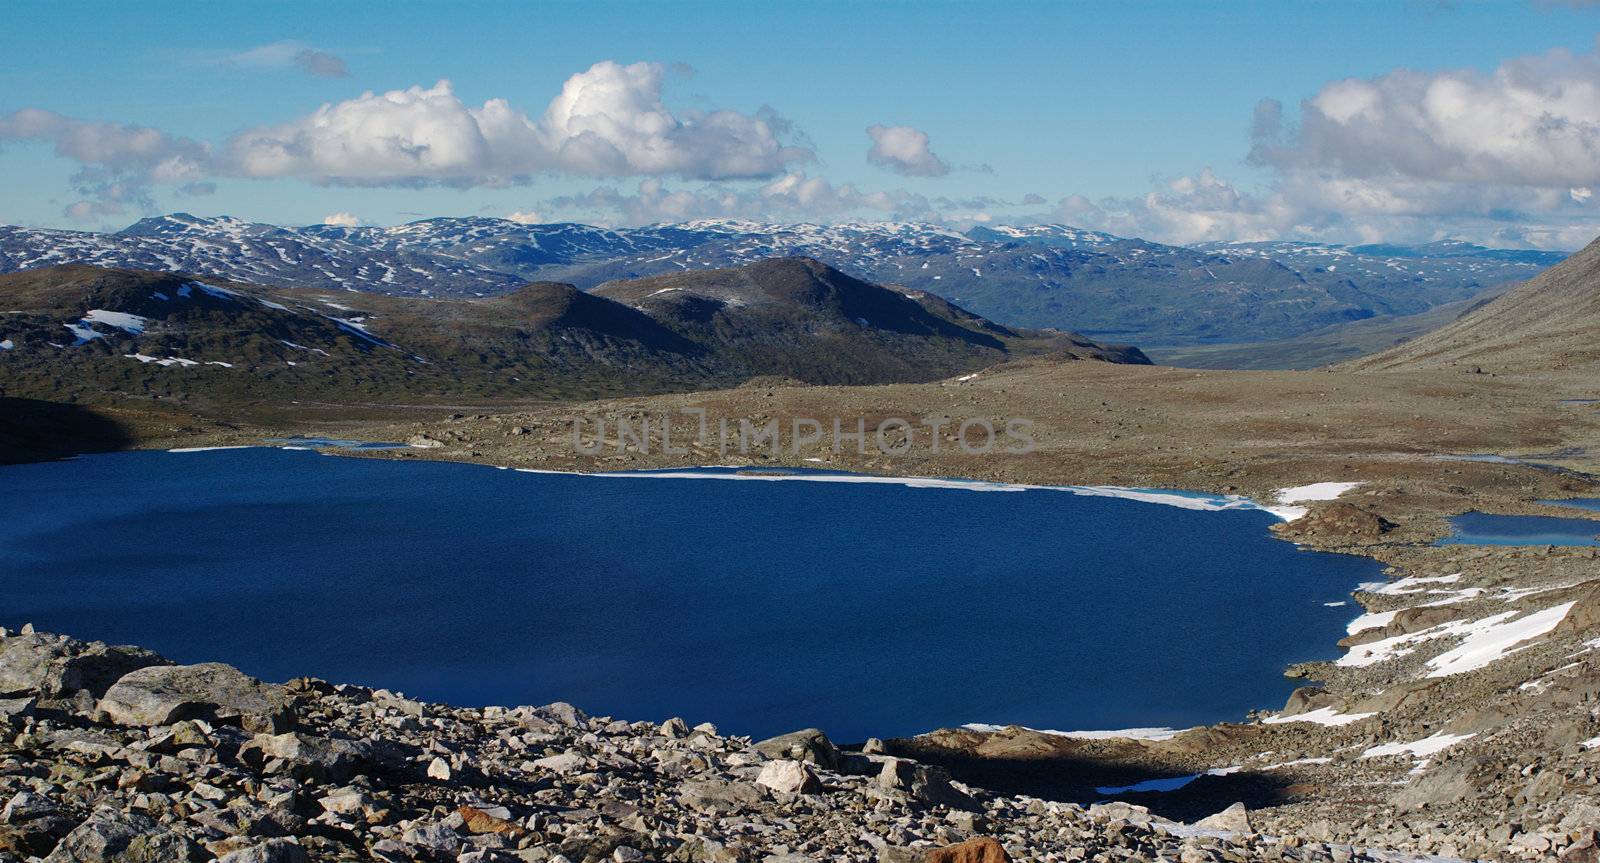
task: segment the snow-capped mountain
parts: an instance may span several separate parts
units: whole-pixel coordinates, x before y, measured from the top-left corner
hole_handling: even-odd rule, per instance
[[[773,257],[810,257],[872,281],[930,291],[1004,324],[1059,327],[1146,345],[1240,342],[1288,337],[1333,323],[1384,314],[1410,314],[1468,297],[1490,286],[1527,279],[1564,256],[1559,253],[1487,249],[1462,243],[1436,243],[1418,247],[1325,245],[1281,242],[1172,246],[1061,225],[981,226],[964,233],[940,226],[889,222],[777,225],[738,220],[708,220],[618,230],[568,223],[530,225],[496,218],[434,218],[391,227],[278,226],[179,214],[149,218],[113,234],[0,227],[0,272],[70,262],[205,275],[274,286],[375,291],[399,295],[467,296],[500,294],[529,281],[561,281],[589,289],[609,281],[681,271],[738,266]]]
[[[187,273],[283,287],[301,286],[421,295],[501,293],[526,281],[447,256],[392,251],[310,231],[248,222],[229,217],[199,218],[182,213],[141,220],[128,228],[113,234],[0,226],[0,271],[6,272],[67,263],[84,263],[98,266]]]

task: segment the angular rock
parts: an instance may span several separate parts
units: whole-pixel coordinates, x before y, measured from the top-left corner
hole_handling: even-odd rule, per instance
[[[837,770],[840,762],[840,752],[820,729],[810,728],[767,739],[753,745],[756,750],[770,758],[811,762],[826,770]]]
[[[54,850],[44,858],[45,863],[187,863],[196,858],[201,850],[192,841],[163,827],[145,815],[123,813],[111,807],[101,807],[77,828],[63,838]]]
[[[165,659],[150,651],[134,647],[112,646],[99,642],[84,642],[64,636],[38,633],[30,633],[0,639],[0,694],[34,695],[45,699],[57,699],[82,691],[97,699],[122,676],[139,668],[166,663]]]
[[[0,812],[0,820],[9,823],[16,823],[54,814],[58,811],[59,807],[49,799],[39,794],[27,791],[20,791],[9,800]]]
[[[223,663],[205,663],[197,665],[144,667],[126,674],[108,689],[100,701],[99,708],[112,722],[124,725],[149,727],[197,718],[220,722],[235,722],[248,731],[272,734],[284,733],[294,726],[294,716],[287,693],[281,687],[263,683]]]
[[[260,844],[226,853],[217,858],[217,863],[306,863],[306,852],[296,839],[288,838],[278,838],[269,840]]]
[[[577,772],[585,765],[585,758],[580,754],[573,751],[569,751],[538,759],[533,762],[535,767],[563,774]]]
[[[738,812],[760,804],[761,796],[755,786],[747,783],[713,779],[687,781],[681,785],[678,795],[680,802],[692,809],[709,814],[724,814]]]
[[[764,764],[755,782],[778,792],[793,794],[807,794],[820,793],[823,789],[821,783],[808,765],[803,762],[787,760],[777,760]]]
[[[429,778],[441,781],[447,781],[451,778],[452,772],[449,763],[442,758],[436,756],[429,763],[426,769],[426,773]]]
[[[403,842],[437,853],[452,853],[461,846],[461,837],[452,829],[442,824],[418,824],[404,831],[401,837]]]
[[[906,759],[886,758],[876,781],[881,789],[902,791],[914,799],[936,805],[945,805],[956,809],[973,810],[979,808],[976,801],[952,785],[949,773],[941,768],[923,765]]]
[[[33,715],[37,700],[32,696],[16,698],[0,699],[0,721],[9,722],[14,722]]]
[[[519,836],[526,833],[525,828],[515,822],[471,806],[461,806],[456,811],[462,820],[463,828],[468,832],[476,835],[487,834],[504,834],[512,836]]]
[[[734,850],[715,840],[703,837],[689,837],[666,858],[673,863],[745,863],[744,857]]]
[[[320,784],[336,784],[348,781],[357,769],[371,761],[371,746],[365,742],[314,736],[292,732],[280,734],[258,734],[239,749],[238,759],[259,769],[275,759],[285,765],[274,772],[286,773],[298,781]]]
[[[1241,802],[1236,802],[1222,811],[1197,821],[1194,826],[1204,829],[1229,831],[1239,833],[1252,833],[1252,828],[1247,807]]]

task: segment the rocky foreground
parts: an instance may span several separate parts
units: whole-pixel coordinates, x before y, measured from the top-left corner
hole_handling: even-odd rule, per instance
[[[1250,814],[1240,805],[1188,826],[1126,803],[1084,806],[986,792],[954,781],[941,769],[884,754],[875,740],[858,752],[842,752],[815,729],[758,742],[673,718],[659,724],[588,716],[573,706],[459,708],[415,701],[397,693],[303,678],[279,686],[262,682],[224,664],[175,665],[148,651],[23,630],[0,635],[0,714],[11,728],[0,749],[0,860],[40,859],[53,863],[158,863],[211,860],[246,863],[344,860],[582,863],[644,861],[796,863],[829,860],[953,863],[1005,861],[1393,861],[1410,856],[1252,832]],[[1595,834],[1564,837],[1565,860],[1595,860]]]

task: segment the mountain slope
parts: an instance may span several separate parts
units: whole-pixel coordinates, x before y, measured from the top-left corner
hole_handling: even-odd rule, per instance
[[[1382,315],[1329,326],[1285,339],[1263,342],[1185,347],[1151,351],[1154,361],[1161,364],[1190,368],[1276,370],[1301,370],[1321,367],[1351,360],[1389,348],[1444,326],[1503,292],[1496,287],[1474,297],[1433,307],[1425,311],[1407,315]]]
[[[1349,363],[1348,368],[1359,370],[1405,370],[1429,368],[1477,367],[1487,372],[1522,374],[1545,372],[1600,372],[1600,239],[1534,279],[1437,330],[1386,351]]]
[[[314,289],[277,289],[184,275],[70,265],[0,277],[0,394],[66,400],[135,397],[219,402],[270,401],[303,398],[381,401],[413,397],[577,398],[732,386],[761,375],[781,375],[810,383],[870,383],[936,380],[1026,355],[1148,362],[1136,349],[1103,346],[1066,333],[1012,330],[967,313],[936,298],[916,298],[856,280],[814,261],[771,261],[738,270],[693,273],[642,284],[619,283],[592,294],[564,284],[536,283],[491,298],[433,299]]]
[[[0,227],[0,272],[73,262],[113,267],[184,272],[254,284],[423,296],[488,296],[538,281],[570,283],[586,290],[607,282],[689,271],[741,266],[774,257],[810,257],[874,283],[892,284],[944,297],[989,318],[1016,325],[1078,329],[1095,337],[1168,347],[1274,340],[1365,317],[1412,315],[1535,275],[1560,254],[1441,243],[1418,247],[1347,247],[1300,243],[1213,244],[1196,248],[1171,246],[1058,225],[981,226],[964,233],[940,226],[890,222],[830,225],[772,225],[730,219],[614,230],[570,223],[531,225],[493,218],[434,218],[391,227],[283,227],[179,214],[146,219],[114,234]]]

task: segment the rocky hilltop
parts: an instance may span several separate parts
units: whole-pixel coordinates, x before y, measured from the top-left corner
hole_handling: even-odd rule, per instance
[[[830,860],[936,863],[997,863],[1008,860],[1091,861],[1380,861],[1402,857],[1334,843],[1258,833],[1242,804],[1186,826],[1124,802],[1084,806],[989,792],[953,781],[939,768],[887,754],[876,740],[856,752],[842,751],[815,729],[755,742],[675,718],[659,723],[589,716],[573,706],[461,708],[420,702],[389,691],[303,678],[280,685],[265,683],[223,664],[174,665],[150,651],[33,632],[0,633],[0,715],[13,732],[0,745],[0,859],[39,859],[49,863],[293,863],[322,860],[596,863],[656,860],[678,863],[801,863]],[[1562,844],[1568,860],[1594,860],[1593,832]]]

